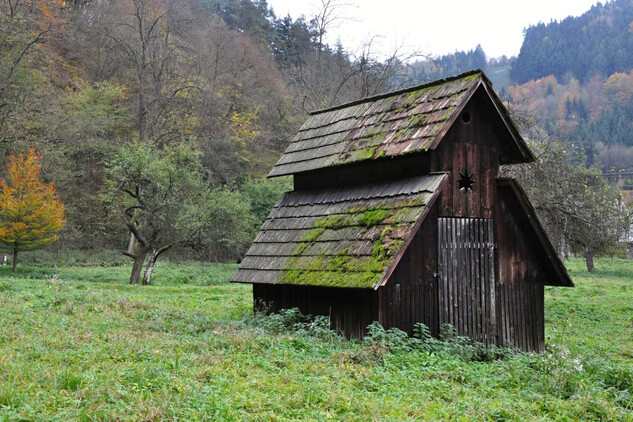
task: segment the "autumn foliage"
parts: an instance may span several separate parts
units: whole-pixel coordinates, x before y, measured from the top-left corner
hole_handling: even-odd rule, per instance
[[[56,190],[53,182],[45,183],[40,180],[41,159],[33,148],[26,155],[22,154],[10,156],[7,168],[8,172],[8,182],[0,178],[0,243],[11,249],[13,253],[13,273],[17,271],[17,251],[26,251],[39,249],[58,239],[57,233],[65,226],[64,211],[64,206],[57,197]]]

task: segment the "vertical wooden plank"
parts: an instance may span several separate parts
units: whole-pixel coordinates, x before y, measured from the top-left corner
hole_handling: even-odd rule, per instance
[[[445,218],[438,218],[438,265],[439,269],[438,280],[438,321],[440,325],[446,320],[446,300],[447,298],[446,281],[448,273],[446,268],[445,243],[446,239],[445,226]]]
[[[484,239],[484,222],[478,219],[476,229],[476,238],[477,252],[474,263],[476,270],[478,281],[477,286],[476,297],[478,309],[478,329],[484,336],[488,336],[486,328],[487,320],[486,318],[487,312],[485,304],[486,288],[486,283],[482,266],[486,256],[482,256],[481,250],[485,250]]]
[[[478,218],[476,226],[476,235],[475,240],[477,247],[477,251],[474,264],[475,266],[477,278],[477,286],[475,295],[477,303],[477,310],[478,314],[477,321],[478,329],[482,334],[482,338],[487,338],[488,334],[486,329],[487,315],[485,304],[486,277],[481,268],[482,262],[485,258],[481,251],[485,251],[485,246],[483,241],[485,226],[484,221]]]
[[[508,284],[504,284],[502,287],[503,291],[504,304],[504,308],[502,316],[504,322],[505,336],[505,340],[507,344],[513,344],[513,340],[511,336],[510,326],[511,322],[511,305],[509,301],[508,292]],[[501,284],[498,285],[501,286]]]
[[[525,323],[525,316],[526,312],[525,307],[525,283],[516,283],[515,286],[517,287],[516,292],[516,298],[518,305],[518,319],[517,323],[519,336],[522,350],[526,350],[527,344],[525,334],[526,334]]]
[[[481,331],[477,327],[477,321],[479,313],[477,311],[478,301],[476,296],[478,279],[475,269],[475,257],[479,254],[475,244],[475,239],[477,235],[477,225],[478,219],[472,218],[471,217],[469,226],[468,247],[469,255],[467,263],[470,283],[468,295],[470,304],[470,325],[472,330],[477,333],[478,336],[481,336]]]
[[[447,269],[446,282],[447,295],[446,296],[446,318],[444,323],[454,324],[453,317],[453,293],[452,278],[454,277],[453,268],[453,262],[454,260],[452,248],[453,240],[453,234],[452,227],[449,223],[450,219],[445,219],[446,240],[445,249],[445,257]]]
[[[463,269],[464,259],[463,254],[464,250],[462,246],[463,223],[463,219],[453,220],[455,229],[455,244],[457,253],[457,257],[455,260],[455,272],[454,283],[456,295],[456,299],[454,303],[454,308],[456,316],[455,320],[456,322],[455,326],[457,327],[459,333],[465,335],[464,322],[464,311],[465,305],[463,297]],[[464,204],[461,201],[460,207]]]
[[[470,144],[471,151],[469,157],[469,165],[473,172],[475,180],[471,197],[471,205],[469,210],[470,216],[480,218],[484,217],[481,211],[481,200],[485,193],[485,189],[487,185],[487,169],[482,162],[480,152],[482,145]]]
[[[528,304],[529,290],[528,292],[529,285],[526,283],[520,283],[521,287],[521,293],[520,297],[521,303],[521,320],[519,324],[521,328],[521,337],[523,337],[523,344],[525,348],[524,350],[528,350],[529,346],[527,333],[528,335],[529,324],[528,319],[529,313],[528,308]]]
[[[455,263],[456,259],[453,246],[455,243],[455,227],[451,224],[447,224],[447,230],[449,235],[447,249],[448,254],[447,257],[448,259],[449,275],[447,279],[449,292],[448,293],[448,320],[447,322],[455,326],[456,325],[454,304],[456,300],[454,284],[455,272]],[[451,221],[450,219],[446,219],[447,223]]]
[[[525,314],[524,316],[525,326],[523,327],[526,346],[526,350],[533,350],[533,343],[532,336],[533,332],[532,321],[532,299],[533,291],[532,286],[528,283],[523,283],[524,285],[525,297],[524,295],[525,309]]]
[[[539,324],[538,330],[539,336],[539,351],[545,351],[545,345],[544,316],[543,318],[544,312],[544,284],[539,285],[540,288],[538,296],[539,300],[538,304],[539,306],[538,313],[539,311],[539,320],[538,318]]]
[[[476,318],[475,322],[477,331],[481,334],[482,338],[486,338],[486,333],[483,322],[485,319],[483,315],[485,314],[485,309],[482,302],[482,290],[485,283],[485,279],[483,276],[480,268],[482,247],[481,242],[483,224],[481,219],[477,219],[475,223],[473,241],[475,252],[473,256],[473,271],[475,275],[475,280],[476,282],[474,286],[473,299],[476,306],[475,310],[476,314]]]
[[[496,295],[497,303],[497,312],[498,320],[500,323],[497,331],[498,333],[498,341],[499,345],[504,345],[506,340],[505,326],[501,322],[505,320],[502,316],[505,308],[504,299],[504,290],[502,285],[498,285],[497,296]]]
[[[462,255],[463,253],[463,249],[461,243],[461,235],[463,231],[462,224],[462,219],[454,219],[450,221],[455,224],[453,224],[455,236],[454,249],[457,254],[454,265],[455,271],[454,277],[452,279],[456,294],[455,295],[455,301],[453,302],[453,306],[455,313],[455,326],[458,333],[462,335],[464,334],[463,325],[463,316],[464,308],[462,286],[463,282],[462,277],[462,267],[464,259]]]
[[[490,298],[491,309],[488,315],[491,320],[491,328],[489,331],[491,338],[493,340],[496,332],[496,314],[495,291],[495,282],[494,257],[493,220],[487,218],[486,222],[488,242],[488,262],[489,266],[487,274],[487,284],[489,284],[491,289]]]
[[[465,192],[458,189],[456,184],[454,191],[456,198],[456,212],[455,216],[459,217],[463,217],[467,216],[466,206],[468,194],[473,192]],[[460,172],[467,172],[466,154],[467,144],[465,143],[458,143],[456,145],[458,153],[456,157],[458,164],[454,169],[459,169]],[[460,175],[458,173],[456,183]]]
[[[482,168],[481,185],[480,215],[484,218],[493,218],[492,211],[494,207],[494,203],[492,197],[495,182],[495,178],[492,173],[495,172],[490,168],[491,162],[491,148],[487,145],[481,145],[480,152],[480,160]]]
[[[461,235],[460,244],[460,250],[461,254],[460,259],[460,276],[458,282],[461,288],[461,295],[459,307],[462,311],[461,314],[462,335],[469,335],[468,316],[469,307],[468,298],[468,286],[469,282],[466,268],[467,266],[467,249],[466,245],[468,228],[467,219],[463,218],[459,219]],[[464,206],[467,204],[464,200]],[[465,147],[468,144],[464,144]]]
[[[530,351],[536,352],[539,350],[538,333],[538,322],[537,318],[538,314],[537,308],[538,310],[538,284],[534,283],[530,283],[530,302]]]
[[[520,348],[521,346],[519,339],[518,330],[518,308],[516,300],[516,283],[509,283],[508,286],[510,294],[509,297],[511,301],[512,316],[511,321],[512,338],[515,345]]]
[[[531,283],[524,283],[525,299],[525,315],[524,317],[525,321],[525,325],[524,329],[525,333],[526,350],[533,351],[535,342],[534,339],[534,322],[533,318],[534,314],[534,303],[533,301],[534,291],[533,287]]]

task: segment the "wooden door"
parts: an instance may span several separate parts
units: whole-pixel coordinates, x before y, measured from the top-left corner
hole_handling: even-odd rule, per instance
[[[481,218],[438,218],[439,257],[438,262],[440,324],[451,324],[459,334],[488,345],[495,344],[496,329],[495,316],[495,301],[493,220]]]

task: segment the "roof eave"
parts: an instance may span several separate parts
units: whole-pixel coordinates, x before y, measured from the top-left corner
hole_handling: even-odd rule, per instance
[[[544,285],[568,287],[574,287],[574,284],[560,258],[556,252],[546,232],[540,222],[534,209],[527,198],[527,194],[516,180],[511,178],[502,178],[497,180],[497,185],[510,187],[524,212],[527,216],[527,220],[530,224],[550,261],[554,270],[558,277],[558,283],[546,282]]]
[[[447,120],[444,122],[444,126],[442,128],[438,133],[433,141],[429,147],[430,151],[436,149],[462,112],[473,96],[477,90],[483,83],[483,72],[479,71],[478,81],[472,85],[467,92],[466,96],[464,98],[458,105]]]
[[[502,164],[512,164],[527,163],[535,161],[536,157],[532,152],[523,138],[513,121],[508,110],[505,106],[492,87],[492,83],[483,73],[481,76],[484,83],[482,84],[487,94],[492,101],[492,103],[515,144],[520,155],[517,159],[510,160]]]

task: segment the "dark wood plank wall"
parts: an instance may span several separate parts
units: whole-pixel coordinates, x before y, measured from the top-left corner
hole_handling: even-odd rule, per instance
[[[493,234],[494,228],[492,219],[466,218],[439,218],[438,223],[439,249],[439,317],[442,324],[446,323],[454,326],[458,334],[468,336],[487,345],[496,344],[496,306],[495,295]]]
[[[412,335],[414,323],[421,322],[428,326],[432,334],[437,336],[439,332],[438,307],[437,272],[437,206],[434,206],[430,211],[386,285],[378,289],[379,311],[379,322],[386,327],[396,327]]]
[[[503,201],[497,194],[496,180],[499,172],[498,141],[495,136],[496,131],[491,122],[496,122],[490,116],[490,112],[475,99],[462,113],[449,131],[437,150],[432,153],[431,171],[451,171],[451,178],[439,201],[439,217],[465,217],[490,218],[494,219],[495,263],[494,304],[484,300],[477,305],[464,296],[455,316],[442,309],[442,302],[439,307],[440,321],[452,323],[461,332],[485,343],[509,344],[527,351],[542,351],[544,347],[544,319],[543,286],[546,270],[540,262],[544,259],[534,248],[534,240],[526,237],[527,230],[524,223],[516,219],[517,212],[510,203]],[[468,315],[476,315],[468,306],[496,307],[488,323],[497,325],[494,332],[480,331],[477,324],[466,330]],[[471,175],[475,182],[471,191],[459,188],[460,173]],[[445,292],[456,295],[467,294],[467,286],[454,285],[455,292]],[[470,260],[466,253],[455,257],[457,263]],[[440,268],[439,273],[449,270]],[[478,292],[477,287],[470,292]]]
[[[378,320],[378,295],[375,290],[369,289],[332,288],[308,286],[253,284],[253,297],[255,306],[259,309],[274,313],[284,309],[297,308],[305,315],[320,315],[329,316],[332,329],[341,332],[349,338],[362,338],[366,333],[366,327],[374,321]]]
[[[496,188],[495,181],[498,176],[499,168],[497,149],[497,140],[491,126],[484,123],[491,120],[487,118],[488,112],[484,107],[476,107],[477,102],[464,110],[453,125],[440,145],[432,154],[431,171],[450,171],[450,179],[446,190],[441,197],[439,215],[449,217],[463,217],[492,218],[494,213],[494,206],[496,199]],[[459,189],[459,181],[462,175],[472,176],[474,183],[471,190]]]
[[[543,256],[539,243],[533,236],[526,236],[526,232],[531,233],[528,222],[518,220],[517,215],[521,215],[515,205],[500,195],[497,207],[496,229],[498,246],[496,251],[497,269],[497,279],[499,283],[544,283],[548,274],[542,262],[546,262],[547,257]]]
[[[300,173],[293,175],[294,191],[328,188],[394,180],[430,174],[431,158],[430,154],[416,153],[398,157],[380,158],[369,161]]]
[[[497,300],[498,340],[499,345],[509,345],[525,351],[536,352],[544,351],[545,347],[544,330],[544,283],[499,283],[496,290]]]
[[[527,221],[519,221],[517,216],[522,215],[512,200],[499,193],[497,204],[496,234],[498,246],[496,250],[497,270],[498,312],[496,318],[504,323],[499,328],[499,343],[512,345],[523,350],[536,352],[544,350],[544,282],[549,274],[543,263],[547,261],[536,238],[525,234],[530,232]]]

